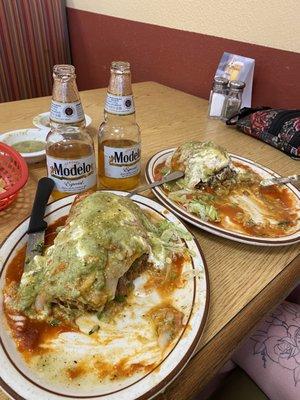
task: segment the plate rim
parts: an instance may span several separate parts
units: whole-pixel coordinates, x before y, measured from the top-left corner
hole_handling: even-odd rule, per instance
[[[46,126],[36,122],[35,120],[39,117],[45,116],[48,115],[50,116],[50,111],[46,111],[41,113],[40,113],[36,115],[32,118],[32,124],[37,127],[41,129],[50,129],[50,128]],[[89,120],[87,124],[86,123],[86,127],[90,126],[91,122],[92,124],[92,119],[88,114],[84,113],[86,121],[87,119]]]
[[[295,232],[298,236],[293,238],[288,237],[292,235],[276,238],[266,238],[262,237],[248,236],[235,232],[230,231],[223,228],[221,229],[212,225],[212,224],[200,220],[199,218],[192,216],[187,212],[185,210],[181,211],[181,207],[176,204],[165,196],[159,187],[153,187],[151,190],[159,201],[163,203],[163,205],[176,215],[194,226],[217,236],[230,240],[246,244],[272,247],[292,245],[298,243],[300,240],[300,230]],[[145,168],[145,176],[147,183],[152,183],[153,181],[150,176],[150,171],[152,175],[150,168],[150,164],[156,162],[159,158],[176,150],[176,147],[172,147],[157,152],[148,159]],[[271,169],[259,163],[245,157],[233,153],[229,153],[229,155],[239,160],[255,166],[276,177],[280,177],[280,175]],[[291,184],[286,185],[300,201],[300,190]]]
[[[32,127],[26,128],[13,129],[13,130],[2,131],[0,133],[0,139],[5,136],[8,135],[20,132],[29,131],[39,131],[47,129],[45,128],[40,128],[36,126]]]
[[[186,225],[173,211],[167,210],[174,215],[191,235],[192,239],[200,254],[203,266],[203,270],[205,277],[205,301],[202,318],[198,329],[192,342],[185,352],[184,356],[179,363],[175,364],[165,378],[157,383],[146,392],[135,398],[135,400],[148,400],[159,394],[165,388],[174,381],[186,366],[189,361],[195,353],[196,348],[202,337],[207,321],[210,305],[210,288],[211,288],[208,268],[206,259],[200,244],[198,240],[191,230]],[[55,200],[49,203],[46,208],[45,217],[58,210],[69,205],[68,200],[77,196],[72,194],[61,199]],[[4,392],[14,400],[28,400],[19,394],[6,382],[0,377],[0,386]],[[83,399],[87,400],[92,399],[94,400],[101,399],[105,400],[106,396],[110,395],[109,393],[101,395],[83,396],[66,395],[53,392],[51,393],[57,395],[63,399]],[[6,237],[0,244],[0,251],[4,244],[8,241],[10,237],[24,222],[29,221],[30,215],[21,221]],[[46,390],[37,383],[37,384],[25,375],[16,367],[14,361],[10,361],[18,373],[22,375],[29,383],[39,387],[41,390]],[[165,206],[143,195],[133,195],[133,201],[135,197],[140,197],[150,203],[150,207],[146,204],[146,206],[151,208],[151,202],[163,208]],[[129,192],[105,189],[100,189],[100,191],[118,193],[122,193],[123,196]],[[6,264],[8,258],[6,257],[5,261],[0,260],[0,272],[2,272]],[[61,201],[61,205],[51,212],[49,206]],[[3,344],[2,339],[0,336],[0,344],[6,354],[6,350]],[[15,243],[11,251],[12,252],[15,250],[17,243]],[[153,372],[153,370],[141,378],[142,379]],[[135,385],[139,380],[126,387]],[[155,211],[164,216],[161,212],[155,209]],[[178,340],[177,344],[181,341],[182,335]],[[174,350],[174,346],[168,355]],[[118,391],[122,392],[123,389],[119,389]],[[26,235],[26,231],[23,236]]]

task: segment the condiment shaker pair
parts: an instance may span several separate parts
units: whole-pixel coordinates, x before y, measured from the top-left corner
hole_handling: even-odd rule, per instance
[[[226,121],[234,115],[238,113],[241,107],[243,90],[245,86],[245,82],[234,80],[229,82],[227,78],[216,76],[214,79],[213,87],[210,94],[209,105],[209,112],[208,110],[209,117]]]

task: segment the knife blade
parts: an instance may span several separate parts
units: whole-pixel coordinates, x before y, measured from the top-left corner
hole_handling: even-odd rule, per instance
[[[47,223],[44,220],[45,209],[50,196],[52,192],[54,186],[54,182],[51,178],[43,177],[38,182],[37,188],[27,232],[28,236],[28,240],[26,250],[25,264],[24,269],[34,257],[35,255],[42,254],[44,246],[45,231],[47,227]]]

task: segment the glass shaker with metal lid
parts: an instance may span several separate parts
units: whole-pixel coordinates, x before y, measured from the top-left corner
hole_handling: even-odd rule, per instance
[[[221,117],[223,106],[227,92],[228,84],[228,79],[223,77],[217,76],[214,79],[212,90],[211,89],[210,95],[208,113],[209,117],[213,118],[218,119]]]
[[[243,90],[245,86],[245,82],[241,81],[234,80],[230,82],[229,86],[229,90],[224,102],[221,119],[224,121],[228,120],[230,118],[234,115],[238,113],[241,107]]]

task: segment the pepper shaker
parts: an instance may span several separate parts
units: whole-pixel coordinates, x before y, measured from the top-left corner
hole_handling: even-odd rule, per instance
[[[208,114],[210,118],[219,119],[220,119],[227,91],[228,85],[228,79],[223,77],[217,76],[214,79],[212,90],[211,89],[209,103]]]
[[[222,112],[221,118],[223,121],[227,121],[229,119],[234,115],[238,113],[241,107],[243,90],[245,86],[245,82],[241,81],[234,80],[229,83],[229,90],[224,102]]]

